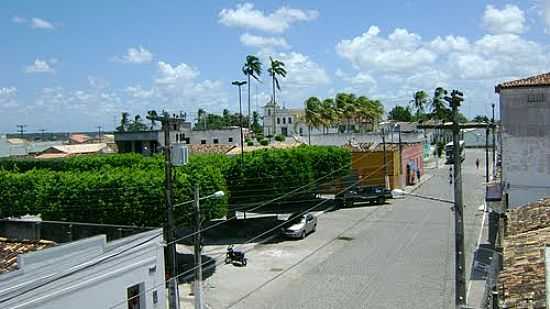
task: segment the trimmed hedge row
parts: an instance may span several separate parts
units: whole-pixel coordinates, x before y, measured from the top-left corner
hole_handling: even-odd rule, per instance
[[[30,214],[41,214],[43,219],[148,226],[160,226],[164,219],[164,174],[162,157],[146,157],[132,154],[85,156],[61,160],[0,160],[0,217]],[[207,220],[224,216],[229,204],[265,201],[311,182],[318,178],[332,173],[329,178],[348,173],[352,155],[342,148],[301,146],[296,148],[283,150],[262,150],[246,154],[244,168],[240,163],[240,156],[232,157],[221,155],[193,155],[186,166],[175,168],[174,195],[175,203],[193,200],[193,184],[199,183],[202,196],[222,189],[227,194],[222,200],[203,200],[200,205],[203,218]],[[192,219],[192,203],[174,208],[177,224],[189,224]],[[288,196],[289,200],[310,197],[315,187],[311,186],[307,189]]]

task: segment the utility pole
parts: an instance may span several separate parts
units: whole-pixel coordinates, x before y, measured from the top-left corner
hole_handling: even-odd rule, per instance
[[[233,81],[232,84],[238,87],[239,94],[239,98],[240,118],[240,127],[241,147],[241,170],[243,169],[244,165],[244,149],[243,122],[242,108],[241,93],[241,86],[245,85],[247,81]]]
[[[45,141],[45,134],[44,134],[46,130],[44,129],[40,129],[41,135],[41,141]]]
[[[489,126],[487,126],[485,132],[486,136],[485,141],[485,160],[486,180],[486,184],[490,183],[489,182]]]
[[[194,202],[195,220],[195,235],[194,244],[195,266],[195,283],[194,285],[195,289],[194,293],[195,297],[195,309],[203,309],[202,277],[201,241],[200,228],[201,230],[200,208],[199,189],[199,185],[195,183],[194,192],[194,197],[193,204]]]
[[[21,139],[22,138],[24,137],[24,133],[25,127],[26,127],[28,126],[24,124],[20,124],[15,126],[17,127],[20,134]]]
[[[496,170],[496,146],[495,127],[496,127],[495,122],[495,105],[493,102],[492,107],[492,144],[493,142],[492,147],[493,162],[492,160],[493,166],[493,176],[495,176]]]
[[[453,160],[454,166],[453,170],[454,174],[454,195],[455,227],[455,301],[457,308],[461,308],[466,302],[465,262],[464,251],[464,231],[462,189],[461,167],[462,159],[461,160],[460,134],[461,129],[458,119],[458,109],[463,99],[463,94],[457,90],[453,90],[450,97],[445,97],[445,100],[452,106],[452,116],[453,122],[452,126],[453,140]]]
[[[400,124],[397,124],[398,134],[399,152],[399,170],[401,177],[403,172],[402,167],[402,144],[401,133]],[[407,181],[406,181],[405,185],[407,185]],[[393,136],[393,131],[392,134]],[[407,180],[407,178],[405,179]]]
[[[99,143],[103,142],[102,141],[101,131],[102,127],[100,126],[96,127],[98,128],[98,133]]]
[[[165,194],[166,220],[164,228],[164,236],[167,246],[165,252],[167,258],[166,269],[169,275],[168,283],[169,303],[169,309],[179,309],[179,295],[177,281],[177,266],[175,236],[175,225],[173,215],[173,207],[172,184],[173,179],[172,174],[171,150],[170,131],[171,125],[177,118],[171,118],[167,112],[163,112],[161,116],[149,116],[145,117],[150,120],[155,120],[161,122],[164,133],[164,137],[165,143],[164,147],[165,167]]]
[[[386,153],[385,131],[385,130],[384,126],[383,128],[382,126],[382,140],[383,144],[384,166],[385,167],[384,174],[385,172],[384,177],[385,185],[386,189],[390,189],[389,178],[388,173],[388,169]]]

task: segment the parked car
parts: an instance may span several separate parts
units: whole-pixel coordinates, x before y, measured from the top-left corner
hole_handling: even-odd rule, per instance
[[[290,216],[288,224],[283,227],[281,231],[284,236],[291,238],[299,238],[304,239],[310,232],[315,232],[317,225],[317,217],[310,213],[305,214],[295,215]]]
[[[391,190],[382,187],[372,186],[367,187],[359,187],[352,190],[348,190],[336,196],[340,206],[352,207],[354,203],[359,202],[364,202],[380,204],[384,204],[387,198],[392,198]]]

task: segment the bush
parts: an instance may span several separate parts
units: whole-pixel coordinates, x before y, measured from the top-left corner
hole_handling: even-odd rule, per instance
[[[269,134],[271,135],[267,135],[266,138],[269,139],[273,138],[273,135]]]
[[[269,143],[270,142],[266,139],[262,139],[264,140],[260,140],[260,145],[265,146],[267,146]]]
[[[248,141],[247,144],[247,146],[253,146],[254,144],[254,142],[250,141]]]
[[[164,173],[161,156],[149,158],[138,155],[110,155],[106,156],[86,156],[61,160],[7,160],[0,162],[0,213],[2,217],[30,214],[40,214],[44,220],[74,221],[145,226],[161,226],[165,217],[164,192]],[[228,203],[263,202],[307,184],[320,177],[327,176],[326,180],[348,173],[351,161],[351,154],[345,148],[301,146],[291,149],[264,149],[245,154],[245,165],[241,167],[240,156],[232,157],[221,155],[193,155],[187,165],[175,168],[174,195],[175,205],[193,199],[193,188],[198,182],[201,196],[221,190],[228,194],[221,200],[208,199],[201,202],[201,210],[205,220],[222,217],[226,214]],[[175,207],[175,218],[178,225],[190,225],[193,217],[192,203]],[[287,196],[285,200],[313,199],[314,185]]]
[[[275,138],[276,141],[281,142],[285,141],[286,137],[282,135],[276,135]]]

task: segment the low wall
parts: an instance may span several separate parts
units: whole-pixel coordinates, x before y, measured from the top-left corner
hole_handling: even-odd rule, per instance
[[[108,241],[114,240],[153,229],[149,227],[141,227],[118,225],[109,225],[73,222],[43,221],[29,221],[4,219],[0,221],[0,236],[15,240],[50,240],[59,243],[69,242],[102,234],[106,235]]]

